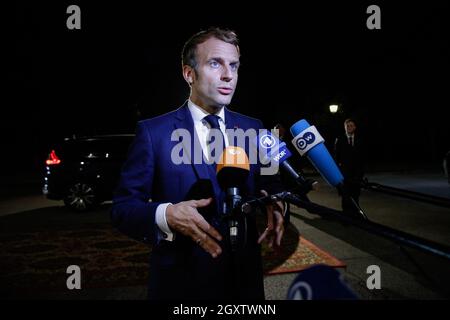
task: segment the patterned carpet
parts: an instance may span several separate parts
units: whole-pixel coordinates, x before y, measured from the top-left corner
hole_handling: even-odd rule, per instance
[[[148,266],[148,259],[152,248],[148,246],[130,239],[111,228],[108,224],[76,230],[14,233],[3,232],[0,238],[2,245],[0,251],[0,294],[4,297],[18,296],[41,292],[50,292],[66,290],[66,268],[72,264],[81,266],[83,288],[93,288],[116,287],[138,285],[145,285],[149,271]],[[317,247],[310,242],[300,237],[296,229],[290,225],[283,240],[282,250],[275,251],[263,245],[263,257],[265,274],[273,274],[298,271],[314,264],[321,263],[336,267],[344,267],[343,263]]]

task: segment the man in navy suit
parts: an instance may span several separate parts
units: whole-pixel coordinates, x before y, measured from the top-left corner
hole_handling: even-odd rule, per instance
[[[234,32],[217,28],[213,28],[195,34],[185,44],[182,54],[182,75],[190,87],[190,96],[187,102],[177,110],[138,123],[134,140],[130,147],[128,157],[123,166],[119,183],[114,195],[111,216],[115,226],[130,237],[152,244],[152,252],[150,260],[149,299],[264,299],[264,292],[260,245],[263,240],[269,241],[269,245],[280,245],[284,230],[283,203],[267,205],[267,227],[261,235],[257,230],[254,216],[243,217],[240,225],[247,238],[237,251],[233,252],[230,248],[227,224],[221,217],[224,194],[217,181],[214,163],[209,165],[211,138],[209,134],[213,129],[221,130],[224,146],[233,145],[225,131],[238,128],[243,130],[263,128],[261,121],[233,112],[226,108],[230,103],[237,85],[240,54],[237,37]],[[281,187],[275,178],[261,175],[259,164],[251,164],[245,190],[248,195],[260,196],[260,192],[279,192]],[[201,150],[204,156],[199,164],[192,160],[193,150]],[[174,161],[178,156],[191,158],[190,163]],[[187,133],[191,139],[180,139],[176,132]],[[181,143],[183,147],[181,151],[177,149]]]

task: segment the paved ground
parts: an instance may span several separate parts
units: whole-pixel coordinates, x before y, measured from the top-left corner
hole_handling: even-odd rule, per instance
[[[300,233],[347,264],[347,268],[341,272],[350,287],[363,299],[436,299],[448,297],[448,286],[450,278],[450,262],[410,249],[404,249],[414,259],[412,260],[396,245],[389,241],[368,233],[356,227],[345,225],[310,214],[300,209],[295,209],[294,217],[291,221],[298,229]],[[448,245],[450,244],[450,210],[405,199],[369,192],[363,192],[361,199],[361,205],[365,212],[372,221],[431,240]],[[266,278],[267,299],[282,299],[285,295],[286,289],[296,275],[283,275]],[[321,191],[310,195],[312,201],[338,209],[339,205],[339,199],[331,188],[322,185]],[[381,268],[382,290],[368,290],[366,286],[367,267],[371,265],[377,265]]]
[[[361,299],[445,299],[449,297],[450,271],[450,262],[412,249],[402,249],[392,242],[366,232],[358,228],[310,214],[304,210],[296,208],[291,221],[298,229],[300,233],[347,264],[347,269],[340,271],[347,283]],[[402,198],[367,191],[363,191],[360,203],[366,214],[373,221],[418,236],[444,244],[450,245],[450,209]],[[401,173],[383,173],[370,175],[368,180],[400,188],[406,186],[411,190],[419,192],[430,192],[426,187],[428,183],[435,188],[432,192],[435,196],[437,188],[442,197],[450,188],[442,175],[422,173],[411,177]],[[265,279],[267,299],[283,299],[287,289],[296,274],[269,277]],[[315,202],[339,210],[340,200],[333,189],[320,180],[320,191],[310,194],[310,199]],[[368,290],[366,285],[367,269],[369,265],[377,265],[381,268],[382,290]]]
[[[304,237],[335,256],[347,264],[347,268],[339,270],[350,287],[361,299],[448,299],[450,284],[450,262],[442,259],[410,249],[401,249],[391,242],[352,226],[310,214],[303,209],[293,208],[291,222]],[[361,206],[372,221],[450,246],[450,209],[392,196],[368,191],[364,191],[361,197]],[[434,173],[409,175],[390,173],[382,173],[368,176],[371,181],[399,187],[407,187],[414,191],[431,192],[435,195],[445,196],[450,188],[443,176]],[[52,295],[42,295],[41,298],[76,299],[145,299],[147,288],[139,286],[110,289],[95,289]],[[61,203],[47,200],[38,194],[25,196],[15,194],[0,200],[0,215],[17,214],[34,209],[45,208],[56,210]],[[265,277],[266,299],[285,299],[287,291],[296,274],[286,274]],[[334,190],[322,181],[320,191],[310,193],[311,200],[322,205],[338,209],[340,205],[340,199]],[[378,290],[370,290],[366,288],[367,268],[370,264],[380,266],[382,288]],[[37,215],[43,210],[35,210]]]
[[[415,172],[412,174],[407,172],[399,173],[390,172],[392,173],[388,173],[368,174],[367,177],[372,182],[382,183],[390,186],[411,191],[417,192],[450,199],[450,185],[441,172]]]

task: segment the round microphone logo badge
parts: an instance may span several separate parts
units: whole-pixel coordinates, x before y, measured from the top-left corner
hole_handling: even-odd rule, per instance
[[[315,135],[311,132],[306,132],[301,138],[297,139],[296,144],[299,150],[305,150],[308,144],[312,144],[315,140]]]
[[[276,142],[274,137],[268,134],[264,134],[266,135],[261,136],[260,141],[260,146],[266,149],[270,148],[274,146]]]

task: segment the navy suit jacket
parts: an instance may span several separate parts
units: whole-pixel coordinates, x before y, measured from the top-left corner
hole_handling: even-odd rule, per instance
[[[236,257],[232,258],[224,239],[220,244],[224,252],[218,258],[214,259],[191,240],[181,234],[177,234],[174,242],[161,240],[161,234],[155,220],[156,208],[162,203],[176,203],[194,198],[206,198],[211,195],[217,200],[210,210],[202,210],[206,219],[223,235],[226,231],[226,225],[218,218],[218,214],[223,194],[218,184],[213,166],[206,164],[174,164],[171,158],[172,150],[181,140],[171,140],[172,132],[177,129],[186,129],[190,134],[192,142],[183,141],[183,153],[193,149],[194,143],[199,143],[194,127],[193,120],[186,103],[182,107],[172,112],[150,119],[138,122],[135,138],[129,149],[128,157],[123,166],[118,186],[115,191],[111,215],[113,223],[120,231],[137,240],[152,244],[152,253],[150,261],[149,296],[154,299],[191,298],[210,298],[214,299],[242,297],[259,299],[264,297],[259,247],[256,243],[257,232],[253,222],[249,222],[248,231],[250,239],[248,249],[239,253],[244,262],[239,267],[236,263]],[[225,108],[226,129],[263,129],[262,121],[233,112]],[[247,194],[252,195],[260,188],[274,190],[273,183],[259,182],[259,164],[252,164],[247,182]],[[230,286],[237,281],[243,294],[236,295],[236,286]],[[229,271],[236,267],[244,273],[238,276]],[[200,187],[193,192],[200,183],[206,181],[209,188]],[[255,278],[245,285],[246,279]]]

